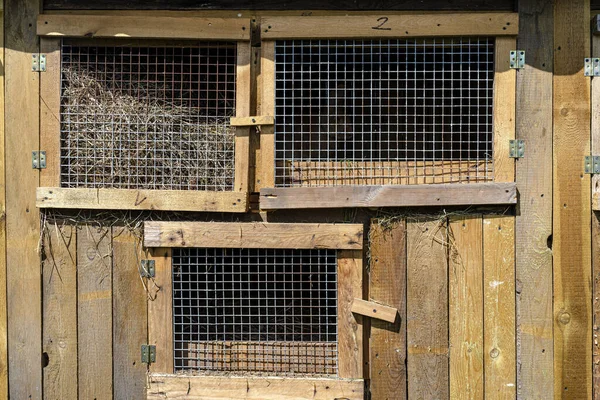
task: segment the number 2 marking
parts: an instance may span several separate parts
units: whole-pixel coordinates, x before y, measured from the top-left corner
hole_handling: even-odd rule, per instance
[[[391,30],[391,28],[383,28],[383,25],[387,23],[389,19],[388,17],[381,17],[377,19],[377,22],[380,22],[380,24],[376,26],[373,26],[372,29],[377,30]]]

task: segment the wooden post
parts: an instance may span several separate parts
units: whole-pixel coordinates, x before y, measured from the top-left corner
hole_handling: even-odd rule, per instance
[[[0,218],[0,398],[8,398],[8,365],[7,320],[6,271],[6,217]],[[0,0],[0,4],[3,8],[0,12],[0,215],[6,216],[5,197],[5,120],[4,116],[5,98],[5,74],[4,27],[4,1]]]
[[[9,375],[10,398],[19,399],[39,400],[42,396],[42,369],[41,278],[40,257],[38,253],[39,231],[39,213],[35,205],[35,194],[39,179],[39,170],[32,169],[31,152],[39,149],[39,73],[32,72],[32,54],[39,53],[39,41],[36,35],[36,19],[40,9],[40,0],[5,0],[5,27],[5,69],[7,76],[5,84],[5,97],[10,99],[5,108],[5,159],[4,170],[6,174],[6,236],[7,288]]]

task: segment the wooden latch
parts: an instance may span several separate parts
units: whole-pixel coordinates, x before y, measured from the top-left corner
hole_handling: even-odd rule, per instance
[[[233,126],[245,127],[250,126],[255,126],[274,125],[274,116],[253,116],[251,117],[230,117],[230,125]]]
[[[393,323],[395,322],[398,314],[398,309],[394,308],[370,301],[355,298],[352,304],[351,311],[354,313],[372,318],[374,318]]]

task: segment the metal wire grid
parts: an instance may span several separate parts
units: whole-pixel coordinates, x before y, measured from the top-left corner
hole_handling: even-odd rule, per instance
[[[235,113],[236,45],[227,43],[191,43],[183,45],[160,45],[104,46],[92,41],[87,44],[64,42],[62,46],[61,113],[61,185],[65,187],[170,189],[187,190],[233,190],[234,170],[234,132],[229,123],[229,117]]]
[[[247,373],[310,374],[337,375],[337,262],[335,250],[239,249],[173,249],[173,268],[174,365],[176,371],[243,371]]]
[[[489,181],[493,179],[493,91],[495,42],[493,38],[441,38],[401,40],[278,40],[275,45],[276,91],[275,99],[276,109],[275,139],[276,149],[275,172],[277,186],[330,186],[348,184],[403,184]]]

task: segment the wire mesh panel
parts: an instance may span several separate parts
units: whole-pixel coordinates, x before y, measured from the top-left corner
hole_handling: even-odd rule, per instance
[[[329,186],[349,184],[402,184],[493,181],[493,112],[494,38],[441,38],[436,39],[384,40],[282,40],[275,43],[276,98],[275,144],[276,148],[275,175],[277,186]]]
[[[64,41],[62,45],[61,119],[61,186],[66,187],[196,190],[233,190],[234,170],[234,131],[229,124],[229,118],[235,113],[236,45],[227,43],[192,43],[180,45],[150,44],[118,46]]]
[[[335,250],[239,249],[173,249],[173,267],[174,366],[176,371],[243,371],[249,373],[305,374],[335,375],[337,371],[337,265]]]

